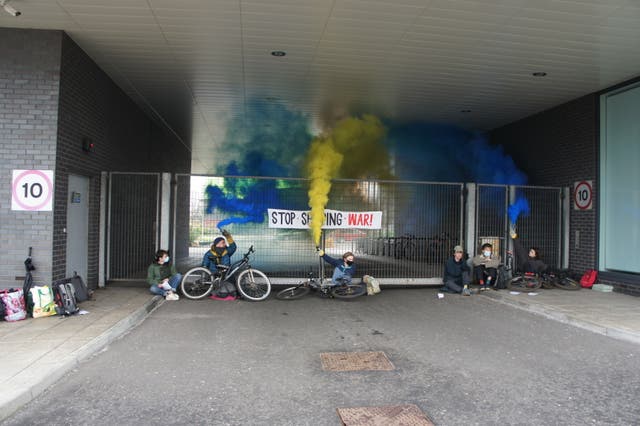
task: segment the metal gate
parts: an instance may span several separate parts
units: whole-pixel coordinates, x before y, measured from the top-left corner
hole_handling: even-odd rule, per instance
[[[153,258],[153,254],[157,250],[159,235],[158,231],[161,175],[157,173],[126,173],[112,172],[109,176],[109,200],[107,252],[107,280],[119,280],[142,279],[146,278],[146,271]]]
[[[508,209],[518,199],[525,199],[529,210],[521,213],[517,218],[516,227],[517,233],[521,243],[524,247],[538,247],[542,255],[542,259],[548,266],[559,268],[563,263],[563,248],[565,243],[562,238],[563,232],[563,188],[520,186],[488,185],[479,184],[477,188],[477,198],[475,216],[475,249],[478,253],[481,245],[487,242],[494,246],[494,252],[499,253],[504,260],[507,250],[513,250],[513,244],[509,234],[510,219]]]

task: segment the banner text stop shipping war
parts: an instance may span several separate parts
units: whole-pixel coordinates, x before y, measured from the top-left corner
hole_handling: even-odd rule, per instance
[[[322,229],[380,229],[382,220],[382,211],[360,212],[349,212],[324,209],[325,219]],[[269,228],[309,229],[311,218],[310,212],[306,211],[272,209],[268,209]]]

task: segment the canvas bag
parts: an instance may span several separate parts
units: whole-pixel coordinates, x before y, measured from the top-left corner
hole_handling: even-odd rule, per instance
[[[26,318],[26,309],[22,289],[10,289],[0,291],[0,307],[2,308],[2,312],[0,312],[0,316],[4,317],[4,320],[11,322],[22,320]]]
[[[377,294],[381,292],[379,281],[373,277],[368,275],[364,275],[366,276],[363,276],[363,280],[366,284],[367,288],[367,294],[369,295],[373,295]]]
[[[33,303],[32,314],[33,318],[37,318],[56,315],[56,306],[54,294],[52,288],[48,286],[35,286],[30,289],[30,293],[29,297],[31,302]]]

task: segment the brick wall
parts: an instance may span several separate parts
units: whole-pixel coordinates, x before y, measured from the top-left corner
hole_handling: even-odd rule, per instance
[[[29,246],[34,246],[35,283],[46,283],[66,275],[66,235],[63,231],[66,226],[68,179],[70,173],[90,178],[88,261],[89,276],[85,278],[90,286],[96,286],[98,264],[100,177],[102,171],[141,171],[189,173],[190,169],[190,152],[173,134],[146,116],[128,96],[64,33],[57,31],[0,29],[0,150],[3,160],[0,169],[6,181],[0,185],[0,253],[4,254],[0,268],[0,288],[21,285],[14,277],[24,275],[23,262]],[[13,169],[38,169],[55,170],[54,212],[11,212],[11,187],[9,178]],[[95,151],[89,154],[80,149],[84,137],[92,138],[96,146]]]
[[[587,211],[576,211],[571,204],[570,221],[570,236],[569,267],[577,272],[595,268],[597,257],[597,205],[598,151],[597,128],[598,119],[597,94],[591,94],[494,130],[490,133],[491,143],[505,146],[505,151],[512,156],[515,162],[529,176],[529,184],[536,185],[570,187],[572,197],[574,181],[593,180],[593,195],[594,209]]]
[[[2,179],[0,186],[0,251],[2,258],[0,265],[0,288],[23,286],[16,276],[24,276],[24,260],[28,253],[28,247],[32,245],[34,264],[38,269],[33,273],[36,283],[46,282],[51,278],[52,262],[51,256],[53,212],[11,211],[11,178],[13,169],[28,169],[55,170],[55,149],[59,87],[60,53],[61,32],[51,31],[19,30],[0,28],[0,151],[1,155],[0,172]]]
[[[190,169],[190,152],[167,131],[157,127],[138,107],[66,34],[62,36],[59,120],[57,153],[55,218],[53,232],[53,248],[54,258],[53,279],[64,278],[66,266],[66,236],[63,230],[66,226],[68,182],[69,173],[90,177],[88,264],[87,281],[91,287],[97,285],[98,277],[100,177],[102,171],[149,172],[175,172],[188,173]],[[94,152],[89,153],[82,151],[82,138],[90,138],[95,144]]]

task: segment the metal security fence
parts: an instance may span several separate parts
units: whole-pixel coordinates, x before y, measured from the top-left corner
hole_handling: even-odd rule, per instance
[[[369,274],[381,279],[383,284],[434,284],[440,282],[444,263],[456,244],[465,246],[470,256],[475,255],[483,242],[490,242],[503,257],[513,246],[509,233],[508,207],[520,196],[528,200],[529,212],[519,215],[517,229],[522,245],[539,247],[548,265],[558,267],[566,261],[566,206],[562,199],[564,192],[561,188],[448,183],[357,180],[337,180],[332,182],[327,209],[353,212],[382,211],[381,229],[323,229],[320,246],[331,256],[338,257],[349,250],[356,255],[358,276]],[[301,279],[311,271],[328,276],[331,270],[322,271],[310,230],[269,228],[266,209],[308,211],[308,181],[304,179],[176,175],[171,178],[171,191],[166,191],[167,175],[154,174],[110,173],[107,229],[107,280],[143,279],[154,252],[159,248],[169,248],[178,268],[182,272],[200,264],[203,256],[222,227],[230,231],[238,245],[238,251],[233,258],[238,259],[250,246],[254,246],[253,265],[268,274],[277,285]],[[170,206],[170,214],[163,213],[166,206]]]
[[[160,188],[160,174],[130,173],[120,173],[112,172],[109,178],[109,210],[107,222],[108,234],[107,245],[107,279],[112,280],[145,278],[147,269],[158,246],[158,235]]]
[[[463,225],[463,184],[450,184],[415,182],[336,180],[332,184],[326,208],[345,211],[382,211],[382,225],[380,230],[348,229],[323,230],[321,245],[328,254],[337,258],[347,251],[356,253],[358,272],[405,283],[421,282],[441,275],[443,262],[454,246],[462,241]],[[231,232],[239,248],[236,258],[253,244],[256,251],[253,264],[281,282],[303,278],[311,270],[318,271],[321,265],[309,230],[268,228],[266,209],[308,210],[308,181],[301,179],[279,179],[246,177],[178,176],[178,198],[182,187],[190,190],[189,236],[188,256],[179,257],[180,267],[185,270],[199,264],[214,238],[220,235],[219,227],[224,227]],[[183,183],[183,179],[189,179],[190,185]],[[176,253],[183,253],[177,246]]]

